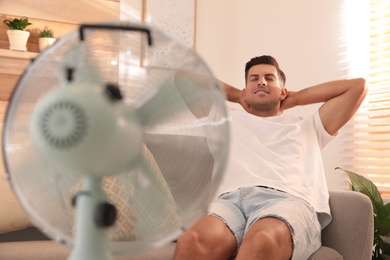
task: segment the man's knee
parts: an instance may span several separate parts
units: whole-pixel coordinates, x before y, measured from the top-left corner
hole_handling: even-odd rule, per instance
[[[243,242],[239,251],[238,258],[236,259],[246,259],[250,258],[263,259],[288,259],[291,257],[293,248],[292,241],[291,233],[288,227],[283,223],[279,219],[264,219],[254,224],[244,237]]]
[[[255,247],[260,249],[266,252],[271,251],[278,248],[278,245],[280,248],[280,242],[278,238],[279,235],[274,233],[271,234],[266,232],[261,232],[261,231],[254,234],[251,238],[251,242]]]
[[[244,237],[243,243],[241,246],[237,259],[289,259],[291,255],[291,251],[290,246],[282,243],[277,234],[273,233],[263,232],[261,231],[249,237]]]
[[[200,238],[200,234],[197,232],[193,230],[189,230],[181,235],[178,239],[176,245],[175,255],[175,259],[187,259],[194,258],[196,256],[199,258],[208,254],[210,249],[208,248],[206,243]]]
[[[197,248],[199,244],[200,246],[200,241],[199,237],[200,235],[195,231],[189,230],[181,235],[178,239],[177,242],[177,247],[179,248],[183,248],[190,247],[192,248],[196,246]]]
[[[235,253],[237,246],[235,237],[222,221],[214,217],[208,217],[196,225],[196,227],[188,230],[180,236],[177,242],[175,254],[175,259],[227,259]]]

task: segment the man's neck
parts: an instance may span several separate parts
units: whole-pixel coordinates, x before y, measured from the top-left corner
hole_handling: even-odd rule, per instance
[[[277,108],[273,110],[262,110],[256,109],[252,107],[250,107],[250,109],[249,113],[250,113],[256,116],[263,117],[269,117],[282,115],[282,113],[279,108]]]

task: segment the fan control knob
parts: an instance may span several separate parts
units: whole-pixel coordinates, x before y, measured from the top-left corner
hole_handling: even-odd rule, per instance
[[[108,227],[112,226],[115,222],[115,220],[117,215],[117,211],[114,205],[107,202],[103,202],[105,203],[100,203],[97,207],[96,211],[95,220],[97,226],[102,227]]]
[[[105,87],[105,91],[108,96],[110,100],[115,101],[119,101],[123,99],[123,97],[119,88],[116,84],[108,83]]]

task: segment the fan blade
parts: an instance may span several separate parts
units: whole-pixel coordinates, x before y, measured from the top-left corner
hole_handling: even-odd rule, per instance
[[[161,172],[168,184],[178,209],[185,223],[193,223],[196,214],[203,214],[206,209],[206,202],[204,207],[199,207],[200,211],[192,210],[190,215],[186,215],[183,209],[197,205],[198,200],[203,201],[201,198],[208,200],[212,194],[212,188],[215,181],[213,178],[213,172],[216,168],[214,156],[212,154],[206,137],[202,136],[176,135],[166,134],[145,134],[144,142],[152,154],[155,161],[156,161]],[[198,194],[200,189],[202,189],[202,193]]]
[[[143,101],[136,110],[141,122],[145,126],[152,126],[163,122],[166,123],[175,118],[188,118],[188,114],[192,114],[192,117],[200,118],[208,116],[211,108],[214,101],[213,96],[213,92],[217,91],[222,92],[216,80],[192,73],[183,71],[176,72],[162,84],[152,91],[150,91],[139,99]]]
[[[182,226],[180,217],[176,209],[176,204],[167,184],[157,164],[149,150],[144,145],[142,152],[142,157],[134,174],[131,176],[133,185],[132,195],[130,201],[133,208],[135,221],[134,230],[135,239],[140,240],[159,237],[159,239],[163,239],[164,235],[180,232],[181,226]],[[167,241],[172,238],[168,238]]]

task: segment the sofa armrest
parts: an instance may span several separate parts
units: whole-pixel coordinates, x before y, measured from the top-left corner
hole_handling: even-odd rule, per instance
[[[331,247],[341,254],[345,260],[371,259],[374,233],[374,224],[372,203],[368,197],[361,193],[350,191],[330,191],[330,206],[332,217],[332,221],[322,232],[322,242],[323,246]]]

